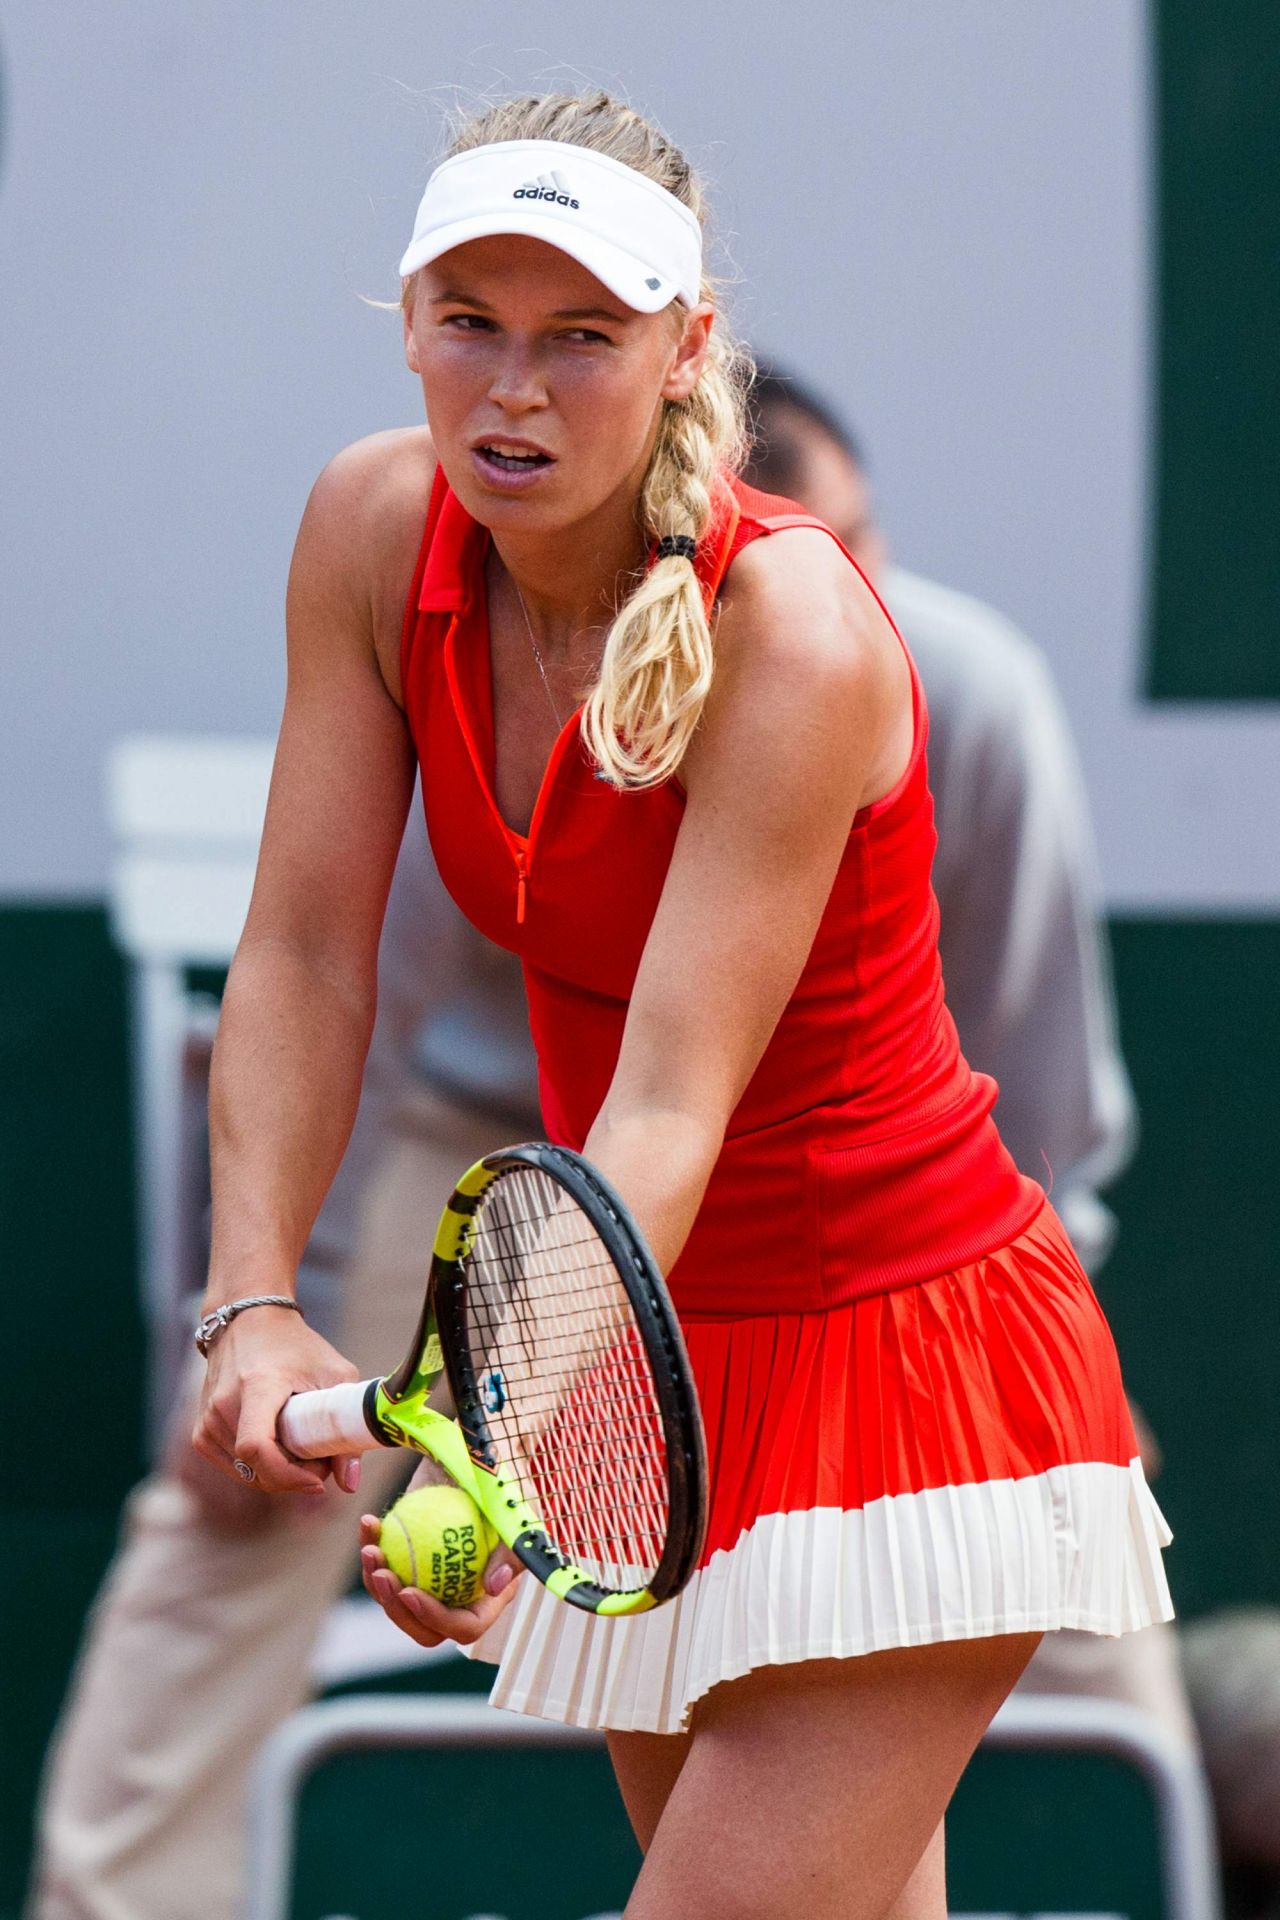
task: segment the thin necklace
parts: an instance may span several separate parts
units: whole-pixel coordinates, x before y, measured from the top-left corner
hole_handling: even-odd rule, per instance
[[[541,653],[536,641],[531,622],[523,596],[514,577],[509,575],[523,614],[533,655],[557,728],[557,732],[563,731],[564,724],[552,693]]]

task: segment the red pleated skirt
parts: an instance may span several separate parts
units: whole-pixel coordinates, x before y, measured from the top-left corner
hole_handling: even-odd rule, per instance
[[[1115,1636],[1173,1616],[1161,1555],[1171,1536],[1142,1472],[1112,1337],[1092,1289],[1051,1206],[1011,1245],[951,1273],[824,1312],[686,1320],[685,1333],[707,1432],[711,1497],[708,1537],[699,1571],[676,1601],[633,1619],[601,1620],[564,1606],[531,1581],[472,1653],[499,1662],[494,1704],[578,1725],[672,1733],[687,1725],[691,1706],[714,1685],[760,1666],[960,1638],[1071,1627]]]

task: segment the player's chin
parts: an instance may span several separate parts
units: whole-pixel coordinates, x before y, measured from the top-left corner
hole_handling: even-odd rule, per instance
[[[460,471],[454,491],[470,516],[493,533],[516,532],[550,537],[570,533],[597,512],[616,489],[614,476],[583,472],[581,464],[571,455],[556,459],[538,473],[535,483],[512,490],[491,482],[470,458]]]

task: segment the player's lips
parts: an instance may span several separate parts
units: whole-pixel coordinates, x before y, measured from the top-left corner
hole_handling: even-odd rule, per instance
[[[556,463],[554,457],[536,443],[524,439],[505,436],[493,436],[473,444],[471,449],[473,464],[486,486],[505,493],[523,492],[533,485]]]

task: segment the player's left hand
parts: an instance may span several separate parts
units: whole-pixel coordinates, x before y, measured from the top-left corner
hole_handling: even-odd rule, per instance
[[[398,1628],[423,1647],[434,1648],[449,1640],[461,1645],[471,1645],[487,1631],[516,1594],[518,1576],[524,1571],[518,1559],[503,1545],[494,1550],[485,1569],[483,1595],[470,1607],[450,1608],[425,1591],[404,1585],[387,1565],[380,1547],[381,1521],[375,1516],[367,1513],[361,1517],[361,1574],[365,1589]]]

